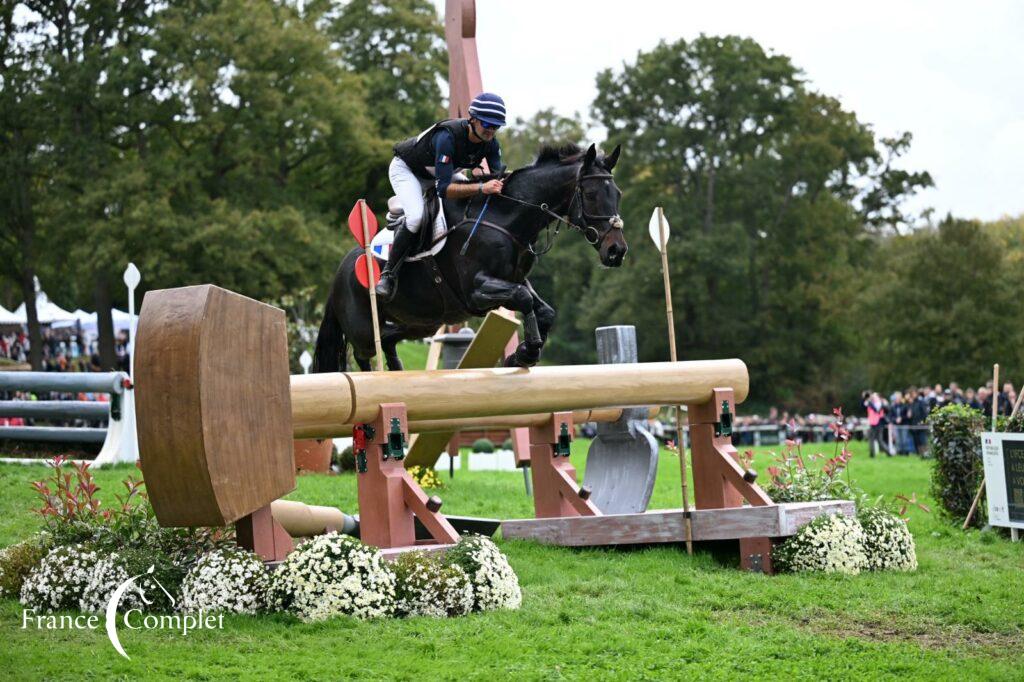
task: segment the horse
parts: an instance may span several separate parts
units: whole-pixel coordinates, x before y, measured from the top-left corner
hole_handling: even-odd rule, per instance
[[[435,256],[403,264],[395,299],[380,307],[381,345],[389,371],[403,369],[395,347],[400,340],[430,337],[441,324],[459,323],[502,306],[522,314],[526,338],[505,361],[505,366],[535,366],[555,318],[555,310],[539,296],[526,277],[540,254],[535,247],[542,230],[556,220],[581,233],[597,252],[605,267],[620,267],[628,249],[619,212],[621,193],[611,174],[621,152],[618,146],[608,155],[599,155],[594,144],[584,151],[576,145],[542,147],[533,164],[513,171],[505,180],[503,193],[442,202],[448,227],[445,247]],[[357,246],[344,257],[333,279],[316,342],[313,372],[347,371],[347,345],[351,343],[356,361],[361,370],[368,372],[375,348],[368,291],[356,280],[355,263],[365,252]],[[431,245],[431,220],[425,216],[420,233],[425,236],[423,251]]]

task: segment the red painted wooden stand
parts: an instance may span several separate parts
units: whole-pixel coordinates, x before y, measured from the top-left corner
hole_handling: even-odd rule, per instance
[[[443,550],[445,546],[458,542],[459,534],[439,511],[442,502],[436,497],[428,497],[403,466],[408,432],[406,409],[404,403],[385,403],[380,405],[378,416],[371,424],[358,424],[354,431],[353,450],[356,460],[360,517],[360,538],[364,543],[380,548],[386,557],[410,550]],[[434,539],[417,545],[415,534],[415,521],[417,517]]]
[[[753,507],[773,505],[774,503],[762,489],[753,482],[757,476],[751,471],[744,471],[740,466],[737,452],[731,442],[731,420],[734,416],[735,396],[731,388],[715,388],[710,402],[689,405],[687,411],[690,437],[695,509],[722,509],[742,507],[745,500]],[[771,573],[771,540],[767,537],[739,538],[741,565],[743,569]]]

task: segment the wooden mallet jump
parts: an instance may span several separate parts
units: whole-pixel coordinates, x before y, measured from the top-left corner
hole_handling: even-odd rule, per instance
[[[597,516],[586,490],[579,489],[565,453],[574,410],[670,404],[689,404],[697,507],[739,507],[744,499],[755,505],[772,505],[735,461],[722,426],[724,405],[744,400],[748,389],[747,367],[739,360],[513,368],[289,375],[284,311],[216,287],[205,285],[147,292],[139,320],[136,374],[140,452],[149,496],[159,521],[166,526],[220,526],[235,523],[240,541],[268,559],[281,559],[291,548],[290,539],[271,513],[271,503],[294,489],[293,438],[325,438],[354,431],[362,540],[391,553],[425,547],[416,541],[414,522],[417,517],[433,537],[428,544],[439,549],[458,540],[458,533],[439,511],[440,501],[426,496],[403,467],[410,422],[551,414],[535,431],[532,454],[536,501],[564,515]],[[707,443],[717,454],[698,456],[696,442]]]

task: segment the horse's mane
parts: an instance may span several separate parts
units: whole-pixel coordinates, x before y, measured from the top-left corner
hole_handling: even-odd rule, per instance
[[[536,166],[556,163],[561,164],[567,164],[576,162],[583,155],[584,151],[579,145],[570,142],[559,145],[543,145],[540,149],[537,157],[533,165]]]
[[[558,145],[552,144],[542,145],[533,164],[516,169],[506,177],[506,185],[518,176],[546,167],[568,165],[580,161],[585,151],[579,145],[570,142]]]
[[[525,166],[510,171],[482,175],[471,178],[470,182],[485,182],[491,179],[505,179],[506,185],[522,173],[540,169],[546,167],[567,165],[579,162],[586,151],[577,144],[569,142],[560,144],[548,144],[542,145],[533,164]]]

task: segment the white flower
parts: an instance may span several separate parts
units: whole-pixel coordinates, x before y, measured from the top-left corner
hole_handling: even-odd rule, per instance
[[[100,558],[97,552],[82,544],[56,547],[47,554],[36,568],[31,571],[22,586],[20,600],[23,605],[42,611],[52,611],[77,608],[85,590],[89,586],[93,570]]]
[[[855,518],[839,514],[820,516],[804,526],[793,536],[773,550],[773,559],[781,569],[797,572],[812,571],[855,575],[868,566],[865,550],[865,533],[859,521]]]
[[[448,554],[449,561],[462,567],[469,576],[473,585],[475,610],[487,610],[503,608],[516,609],[521,605],[522,596],[517,576],[509,564],[507,559],[490,539],[475,534],[464,537]]]
[[[261,559],[251,552],[240,550],[219,549],[208,552],[199,559],[186,576],[182,584],[182,597],[180,608],[184,611],[225,611],[235,613],[254,614],[265,609],[267,604],[270,579]]]
[[[867,569],[872,570],[887,570],[910,571],[916,570],[917,566],[915,543],[904,519],[883,509],[870,508],[860,511],[858,517],[865,532],[865,550],[867,557]]]
[[[381,561],[377,550],[367,546],[348,536],[332,533],[316,537],[304,543],[291,553],[272,575],[271,584],[272,605],[276,608],[289,611],[306,621],[318,621],[341,615],[350,615],[360,618],[375,618],[393,615],[395,606],[395,575],[389,566]]]

